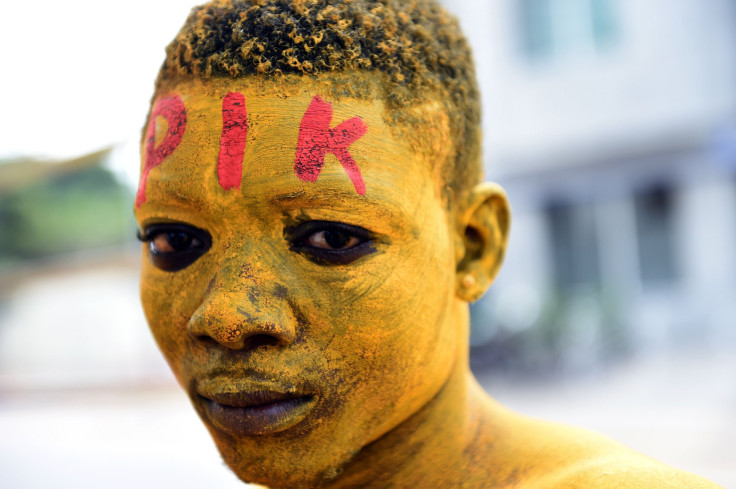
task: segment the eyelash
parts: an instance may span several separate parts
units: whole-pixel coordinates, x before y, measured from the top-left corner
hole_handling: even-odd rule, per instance
[[[360,258],[376,251],[373,245],[374,235],[364,228],[333,221],[308,221],[284,229],[284,236],[289,243],[290,250],[301,254],[315,263],[322,265],[346,265]],[[164,271],[175,272],[188,267],[211,248],[212,240],[211,235],[206,231],[182,223],[165,223],[148,226],[142,234],[139,229],[136,234],[140,242],[149,243],[149,258],[153,265]],[[168,252],[156,251],[154,240],[162,234],[183,234],[194,245],[190,248]],[[358,243],[346,248],[332,249],[317,247],[309,244],[308,240],[319,233],[336,233],[343,238],[347,238],[348,242],[357,239]],[[329,236],[324,235],[323,239],[330,240]]]
[[[284,235],[290,243],[290,250],[299,253],[314,262],[321,265],[345,265],[376,251],[373,245],[374,237],[372,233],[364,228],[339,222],[313,220],[285,228]],[[352,238],[357,238],[360,242],[348,248],[336,249],[328,249],[316,247],[307,243],[307,239],[321,232],[339,233]]]
[[[149,258],[154,266],[164,271],[175,272],[186,268],[209,250],[212,243],[211,235],[206,231],[188,225],[177,223],[167,223],[148,226],[142,235],[141,230],[137,230],[137,236],[140,241],[149,244]],[[156,251],[154,241],[159,235],[166,234],[172,235],[176,233],[186,235],[186,239],[189,239],[193,246],[187,249],[168,252]]]

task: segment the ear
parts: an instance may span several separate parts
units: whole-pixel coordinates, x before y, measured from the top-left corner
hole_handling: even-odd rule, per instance
[[[510,210],[505,191],[496,183],[481,183],[472,189],[458,209],[456,235],[456,291],[459,298],[469,302],[478,300],[493,282],[501,266],[505,253],[510,225]]]

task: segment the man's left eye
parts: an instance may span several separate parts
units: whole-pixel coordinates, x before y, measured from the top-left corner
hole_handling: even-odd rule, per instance
[[[364,228],[343,223],[328,221],[307,221],[297,226],[284,229],[285,236],[290,242],[291,249],[304,255],[313,262],[324,265],[341,265],[348,264],[376,250],[373,246],[371,233]]]
[[[361,239],[340,229],[329,229],[317,232],[310,235],[305,241],[310,246],[327,250],[345,250],[361,243]]]

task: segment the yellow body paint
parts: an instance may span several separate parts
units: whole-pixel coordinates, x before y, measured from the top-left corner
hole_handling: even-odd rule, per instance
[[[506,246],[509,218],[504,192],[495,185],[481,184],[456,202],[448,202],[439,166],[454,153],[445,115],[433,102],[410,109],[400,118],[386,109],[378,93],[355,97],[348,88],[357,83],[380,86],[378,75],[349,73],[316,78],[183,80],[166,86],[157,99],[179,97],[186,108],[186,127],[175,149],[154,167],[145,163],[151,152],[144,143],[145,198],[135,210],[145,242],[141,292],[145,313],[157,343],[231,469],[242,479],[275,488],[350,487],[442,488],[704,488],[717,486],[645,458],[599,436],[584,431],[526,419],[501,408],[478,387],[468,368],[468,301],[478,298],[494,279]],[[298,146],[309,147],[318,136],[300,138],[304,118],[316,96],[331,106],[330,131],[346,121],[358,120],[367,129],[348,143],[332,140],[316,179],[305,179],[298,171]],[[233,155],[242,150],[242,173],[229,173],[224,186],[217,165],[236,166],[238,158],[222,158],[223,133],[230,131]],[[171,120],[157,120],[155,112],[151,135],[160,147],[171,132]],[[231,93],[241,94],[246,107],[223,116],[223,100]],[[364,192],[348,170],[341,148],[348,152],[359,172]]]

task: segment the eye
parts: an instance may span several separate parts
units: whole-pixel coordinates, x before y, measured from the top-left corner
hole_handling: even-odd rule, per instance
[[[345,265],[375,251],[372,240],[373,236],[369,231],[361,227],[330,221],[308,221],[293,227],[287,227],[284,232],[285,236],[290,242],[292,251],[298,252],[304,255],[313,262],[324,265]]]
[[[149,243],[149,257],[153,265],[164,271],[173,272],[181,270],[187,267],[208,251],[211,246],[211,235],[207,232],[189,225],[174,223],[149,225],[141,236],[138,232],[138,238],[143,242]]]
[[[309,246],[326,250],[343,250],[351,248],[361,243],[361,239],[340,229],[327,229],[310,234],[305,241]]]

